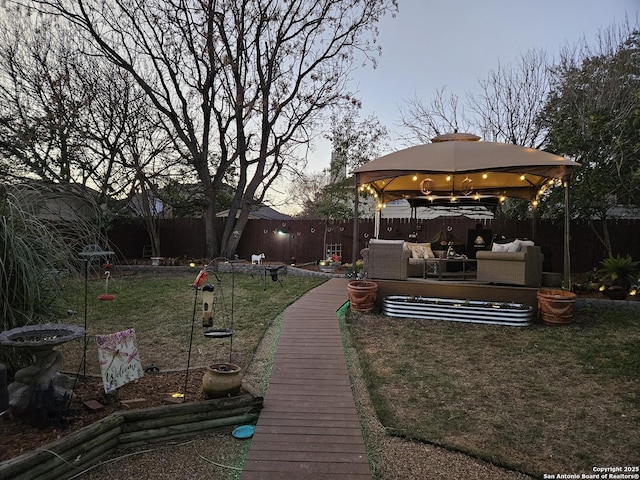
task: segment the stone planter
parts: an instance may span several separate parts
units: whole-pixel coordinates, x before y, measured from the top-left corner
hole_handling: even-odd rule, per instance
[[[341,265],[342,264],[336,263],[328,263],[320,262],[318,266],[319,271],[327,273],[334,273],[338,271]]]
[[[203,375],[202,381],[204,393],[210,398],[220,398],[233,395],[240,390],[242,383],[242,379],[241,368],[236,365],[228,363],[219,363],[208,366],[206,371]]]
[[[540,317],[546,325],[561,325],[570,323],[573,318],[575,301],[576,297],[575,293],[567,291],[555,289],[544,289],[537,292],[538,309]]]
[[[378,287],[377,283],[366,280],[356,280],[348,283],[348,287],[347,288],[351,311],[368,313],[373,310],[377,296]]]

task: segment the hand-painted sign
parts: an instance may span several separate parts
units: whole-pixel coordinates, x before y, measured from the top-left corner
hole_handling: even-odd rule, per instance
[[[105,393],[110,393],[125,384],[143,376],[144,374],[138,354],[134,329],[129,329],[114,334],[100,335],[96,336],[100,364]]]

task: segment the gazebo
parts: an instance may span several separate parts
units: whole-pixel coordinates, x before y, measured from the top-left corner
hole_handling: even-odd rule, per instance
[[[510,144],[480,141],[479,136],[463,133],[452,133],[433,138],[431,143],[410,147],[378,158],[354,170],[356,186],[360,191],[366,191],[376,198],[379,207],[392,200],[403,199],[424,204],[466,204],[499,202],[508,197],[519,198],[530,201],[534,207],[547,188],[556,185],[563,185],[565,189],[564,267],[564,287],[570,286],[568,186],[576,162],[544,151]],[[358,258],[357,242],[354,242],[353,259]],[[358,239],[357,222],[354,222],[354,239]],[[356,194],[355,215],[357,219],[358,203]]]

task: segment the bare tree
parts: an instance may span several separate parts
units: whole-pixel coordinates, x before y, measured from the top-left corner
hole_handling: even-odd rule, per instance
[[[435,97],[429,105],[425,105],[420,98],[415,97],[407,101],[407,109],[400,111],[400,126],[409,133],[402,138],[409,146],[418,143],[429,143],[433,137],[446,133],[470,131],[473,127],[465,115],[464,109],[459,104],[459,97],[452,93],[445,97],[446,88],[442,87],[435,92]]]
[[[27,177],[55,183],[75,183],[98,190],[98,202],[105,206],[114,198],[125,201],[137,194],[146,196],[176,164],[176,156],[168,157],[170,139],[159,121],[155,109],[151,109],[147,97],[125,72],[95,55],[88,56],[86,46],[72,41],[71,31],[51,18],[31,18],[14,10],[6,17],[1,42],[5,48],[0,49],[0,71],[5,81],[0,85],[2,142],[0,149],[16,168],[12,173],[14,181]],[[140,210],[151,239],[155,254],[159,255],[159,241],[153,212],[149,207]],[[102,208],[101,223],[109,221],[109,209]],[[79,51],[80,46],[85,48],[84,54]]]
[[[545,142],[545,131],[536,121],[549,91],[550,73],[546,54],[542,51],[532,50],[521,56],[516,64],[499,65],[495,71],[490,71],[485,78],[478,80],[483,93],[476,95],[468,94],[462,105],[457,94],[445,95],[445,88],[437,89],[434,99],[426,106],[421,99],[414,98],[408,101],[406,110],[401,112],[401,125],[408,133],[404,139],[407,144],[427,143],[434,137],[445,133],[458,132],[474,133],[489,141],[496,141],[538,148]]]
[[[91,94],[79,81],[75,73],[75,51],[60,40],[59,34],[67,33],[54,27],[53,22],[45,21],[37,25],[33,20],[13,10],[2,18],[2,33],[0,39],[0,70],[2,77],[0,84],[2,143],[0,147],[4,155],[21,168],[15,174],[62,183],[76,182],[84,185],[80,165],[84,155],[84,141],[79,128],[83,111],[91,101]]]
[[[376,24],[382,16],[397,11],[397,0],[367,0],[356,2],[340,0],[302,0],[294,2],[275,0],[212,0],[204,1],[116,0],[106,3],[96,0],[36,0],[26,3],[44,12],[64,17],[81,31],[108,60],[129,73],[146,93],[168,128],[176,134],[176,147],[197,173],[206,201],[204,213],[207,255],[232,255],[248,219],[250,207],[262,201],[271,185],[287,165],[294,161],[295,147],[308,142],[310,133],[325,108],[350,100],[345,85],[356,54],[363,54],[372,62],[375,49]],[[231,175],[237,191],[219,244],[215,226],[216,192]]]
[[[538,50],[530,50],[522,55],[515,65],[499,65],[495,71],[490,71],[486,78],[479,81],[483,94],[469,97],[470,111],[474,112],[479,135],[488,141],[496,141],[540,149],[546,141],[546,129],[539,123],[538,118],[550,89],[550,64],[545,52]]]

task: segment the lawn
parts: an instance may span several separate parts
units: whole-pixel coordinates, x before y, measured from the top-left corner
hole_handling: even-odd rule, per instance
[[[390,318],[377,315],[351,315],[348,327],[357,350],[376,413],[389,433],[441,445],[540,477],[546,474],[591,474],[595,466],[640,466],[640,311],[617,309],[578,310],[572,325],[559,327],[534,326],[523,328]]]
[[[88,373],[99,373],[98,355],[94,335],[112,333],[129,328],[135,329],[139,354],[143,367],[153,364],[162,370],[183,369],[187,367],[190,343],[192,338],[190,367],[203,366],[222,361],[231,361],[244,368],[248,366],[262,337],[270,324],[285,308],[310,289],[323,282],[325,278],[281,276],[282,285],[269,279],[265,286],[260,275],[221,273],[210,273],[205,282],[214,286],[213,329],[228,328],[235,330],[232,340],[207,338],[203,335],[202,292],[198,292],[191,286],[197,274],[195,269],[128,270],[124,268],[113,273],[108,285],[108,293],[116,295],[113,301],[98,301],[98,296],[105,293],[107,285],[100,272],[92,275],[87,285],[87,309],[86,322],[88,337],[86,365],[82,365],[82,341],[67,343],[62,348],[65,355],[65,369],[71,371],[84,367]],[[76,312],[63,321],[84,326],[85,283],[81,280],[72,281],[59,300],[63,308]]]

